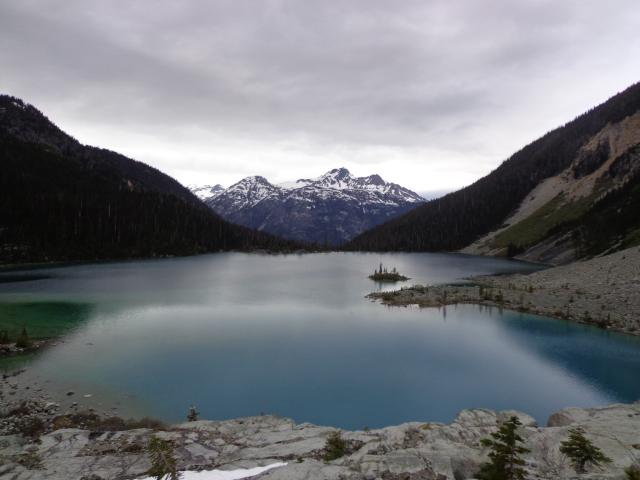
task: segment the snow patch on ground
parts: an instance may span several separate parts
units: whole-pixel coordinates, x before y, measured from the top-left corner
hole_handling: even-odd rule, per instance
[[[269,470],[287,465],[287,463],[278,462],[262,467],[256,467],[251,469],[223,470],[199,471],[189,471],[181,472],[180,480],[236,480],[248,478],[255,476]],[[154,480],[154,477],[146,477],[140,480]]]

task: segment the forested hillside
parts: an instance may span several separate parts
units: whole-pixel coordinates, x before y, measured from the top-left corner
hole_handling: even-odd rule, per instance
[[[201,203],[192,193],[170,177],[147,165],[130,159],[111,151],[82,145],[59,129],[34,107],[10,96],[0,96],[0,263],[85,260],[190,254],[231,249],[290,249],[294,244],[226,222]]]
[[[504,222],[515,212],[528,195],[546,179],[564,174],[568,185],[582,178],[591,180],[589,197],[568,199],[568,193],[560,190],[556,198],[537,213],[538,217],[530,217],[528,227],[535,226],[538,231],[535,236],[527,235],[531,229],[513,227],[510,233],[492,241],[486,249],[502,247],[501,253],[521,253],[547,239],[559,237],[564,233],[573,244],[571,258],[597,253],[633,242],[634,235],[640,224],[638,197],[637,151],[630,147],[626,151],[613,153],[612,146],[616,138],[604,138],[596,145],[587,147],[588,142],[608,126],[619,124],[625,119],[640,111],[640,84],[636,84],[563,126],[552,131],[520,150],[488,175],[466,188],[429,202],[398,218],[362,234],[345,247],[350,250],[366,250],[449,251],[462,249],[484,236],[505,226]],[[638,133],[634,123],[626,129],[635,128],[634,135]]]

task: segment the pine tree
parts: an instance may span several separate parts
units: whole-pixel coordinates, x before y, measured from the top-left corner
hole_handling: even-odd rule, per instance
[[[346,441],[342,437],[340,431],[335,431],[330,433],[326,441],[325,448],[324,461],[330,461],[334,460],[343,456],[347,453],[347,445]]]
[[[187,420],[190,422],[198,421],[199,413],[198,411],[194,405],[192,405],[189,410],[187,416]]]
[[[491,434],[491,439],[484,439],[481,441],[482,445],[492,448],[489,454],[490,461],[482,465],[480,470],[475,476],[480,480],[523,480],[527,477],[523,467],[525,463],[521,456],[530,451],[521,445],[524,440],[518,435],[517,430],[522,424],[517,417],[513,416],[506,422],[502,424],[497,432]]]
[[[627,480],[640,480],[640,463],[634,463],[629,467],[625,469],[625,473],[626,477]]]
[[[177,470],[177,462],[175,458],[172,444],[168,441],[153,437],[150,441],[148,447],[148,451],[151,463],[151,468],[146,472],[157,480],[179,480],[180,474]]]
[[[568,439],[562,442],[560,448],[560,452],[568,456],[577,474],[585,473],[587,465],[598,466],[611,462],[611,459],[608,457],[588,439],[584,436],[584,430],[580,427],[569,429],[569,435]]]
[[[25,348],[29,348],[32,344],[27,332],[26,328],[23,327],[23,328],[16,341],[16,347],[24,349]]]

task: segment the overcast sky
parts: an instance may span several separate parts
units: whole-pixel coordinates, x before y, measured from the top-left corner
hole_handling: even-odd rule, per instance
[[[418,191],[456,189],[484,175],[526,143],[640,80],[640,2],[636,0],[278,0],[109,0],[0,0],[0,89],[34,104],[58,125],[84,143],[109,148],[158,167],[184,183],[220,183],[227,186],[247,175],[263,175],[275,182],[319,175],[332,167],[345,166],[358,175],[377,174]]]

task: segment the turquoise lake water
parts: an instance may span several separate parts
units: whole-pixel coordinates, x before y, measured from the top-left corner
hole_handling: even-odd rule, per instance
[[[149,414],[169,421],[182,420],[189,406],[195,403],[204,418],[222,419],[270,412],[302,421],[348,428],[377,427],[409,421],[451,421],[462,408],[521,409],[544,423],[550,413],[568,406],[589,406],[640,399],[640,339],[567,322],[492,308],[467,305],[437,309],[390,308],[363,298],[368,293],[381,287],[367,278],[380,261],[412,278],[404,285],[455,282],[472,275],[532,270],[538,267],[508,260],[449,254],[372,254],[340,253],[278,256],[225,253],[175,259],[89,265],[16,272],[0,284],[0,320],[29,328],[66,328],[65,342],[28,359],[28,374],[48,382],[53,388],[118,398],[124,412],[135,404]]]

